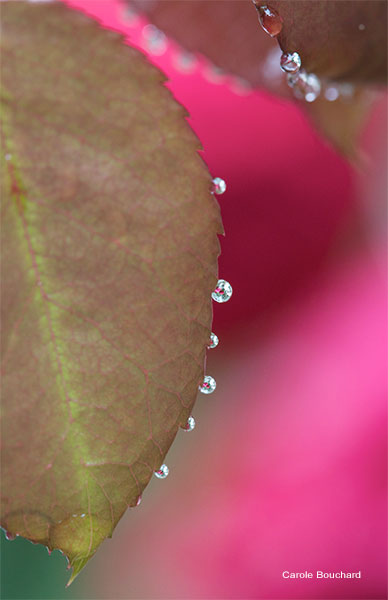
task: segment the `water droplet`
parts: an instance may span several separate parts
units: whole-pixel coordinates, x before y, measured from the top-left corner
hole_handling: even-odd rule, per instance
[[[182,50],[174,55],[173,61],[176,69],[182,72],[187,74],[193,72],[197,65],[197,61],[196,57],[192,54],[188,52]]]
[[[342,83],[337,85],[340,96],[344,98],[345,99],[350,99],[353,97],[354,93],[354,85],[349,83]]]
[[[11,161],[12,155],[8,153],[6,154],[5,155],[5,160],[9,161],[10,159]]]
[[[142,501],[142,496],[140,495],[137,499],[136,503],[136,507],[140,505]]]
[[[358,28],[360,31],[364,31],[366,28],[367,27],[363,24],[359,24]]]
[[[206,347],[209,349],[215,348],[218,344],[219,343],[219,339],[217,335],[212,332],[210,335],[210,344]]]
[[[5,534],[6,539],[10,541],[11,541],[15,540],[16,536],[16,535],[11,533],[11,532],[6,531]]]
[[[319,79],[316,75],[311,73],[307,77],[307,84],[305,92],[305,100],[308,102],[314,102],[318,97],[320,93],[321,89],[321,84]]]
[[[49,547],[46,546],[47,551],[49,556],[51,555],[52,551]]]
[[[206,375],[208,376],[205,376],[203,381],[201,385],[199,387],[199,391],[205,394],[210,394],[214,392],[216,388],[216,382],[214,378],[210,376]]]
[[[226,280],[221,279],[217,281],[217,285],[215,289],[212,293],[212,297],[216,302],[221,303],[228,301],[231,297],[233,292],[232,287]]]
[[[165,53],[167,49],[167,39],[163,32],[153,25],[149,24],[143,27],[142,34],[146,42],[146,49],[151,53],[155,55],[159,56]]]
[[[339,96],[339,92],[337,88],[332,86],[326,88],[325,93],[324,92],[325,98],[329,101],[333,101],[337,100]]]
[[[122,10],[121,16],[125,24],[134,27],[138,24],[140,19],[139,14],[138,12],[131,7],[127,5],[125,5]]]
[[[242,78],[238,77],[233,77],[231,80],[230,85],[230,89],[236,94],[240,96],[244,96],[248,95],[253,92],[252,91],[252,87],[249,82]]]
[[[154,473],[155,476],[160,479],[163,479],[167,477],[169,473],[169,469],[167,465],[166,464],[162,464],[160,468],[156,471]]]
[[[289,74],[287,78],[288,84],[293,90],[295,97],[306,100],[308,102],[312,102],[316,100],[320,93],[321,89],[320,79],[313,73],[309,74],[302,70],[298,72]]]
[[[205,78],[210,82],[214,84],[220,84],[225,81],[226,75],[224,71],[220,68],[210,63],[203,68],[202,73]]]
[[[212,184],[213,182],[213,187],[212,192],[218,195],[219,195],[223,194],[226,190],[226,183],[222,178],[218,177],[217,177],[213,179]]]
[[[272,37],[278,36],[282,29],[283,25],[283,20],[276,10],[267,5],[261,5],[256,0],[255,5],[258,12],[259,17],[259,21],[264,31]]]
[[[79,516],[82,518],[83,518],[87,515],[84,513],[83,513]]]
[[[189,416],[185,426],[182,427],[183,431],[187,432],[191,432],[195,427],[196,424],[193,416]]]
[[[295,53],[285,53],[281,55],[280,62],[280,66],[283,71],[287,73],[295,73],[299,71],[301,67],[301,59],[298,53],[294,52]]]

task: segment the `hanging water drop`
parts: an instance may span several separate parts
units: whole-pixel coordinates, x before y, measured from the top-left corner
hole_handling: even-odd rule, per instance
[[[287,81],[289,86],[292,87],[295,97],[306,100],[308,102],[314,102],[318,97],[321,90],[321,85],[320,81],[316,75],[312,73],[308,74],[303,70],[298,71],[300,72],[288,74]]]
[[[6,531],[5,534],[6,539],[10,541],[12,541],[16,539],[16,535],[15,535],[10,532]]]
[[[218,195],[219,195],[223,194],[226,190],[226,183],[222,178],[218,177],[217,177],[213,179],[212,184],[213,182],[213,187],[212,192]]]
[[[214,392],[216,388],[216,382],[214,378],[210,376],[205,376],[203,381],[199,388],[198,388],[200,392],[206,394],[210,394]]]
[[[218,344],[219,343],[219,339],[217,335],[212,332],[210,335],[210,344],[206,347],[209,349],[215,348]]]
[[[212,299],[219,303],[227,302],[231,297],[233,292],[232,287],[226,280],[221,279],[217,281],[217,285],[215,289],[212,293]]]
[[[162,464],[160,468],[156,471],[154,473],[155,476],[160,479],[163,479],[167,477],[169,473],[169,469],[167,465],[166,464]]]
[[[142,500],[142,496],[140,494],[139,497],[137,499],[136,503],[136,507],[140,505]]]
[[[281,55],[280,62],[280,66],[283,71],[287,73],[295,73],[299,71],[301,67],[301,59],[297,51],[292,53],[285,53]]]
[[[283,20],[276,10],[272,9],[270,6],[261,4],[256,0],[255,5],[258,12],[259,17],[259,21],[264,31],[272,37],[276,37],[281,32],[283,25]]]
[[[193,416],[189,416],[187,421],[185,425],[182,427],[183,431],[187,432],[191,432],[195,427],[196,424]]]

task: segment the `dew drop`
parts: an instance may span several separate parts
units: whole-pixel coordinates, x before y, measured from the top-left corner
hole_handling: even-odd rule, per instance
[[[338,99],[339,97],[339,92],[337,88],[333,86],[329,86],[331,87],[326,88],[325,93],[324,92],[325,98],[329,101],[334,101]]]
[[[133,9],[133,8],[126,5],[123,8],[122,15],[121,15],[123,20],[126,25],[134,27],[138,24],[140,19],[139,14],[138,12]]]
[[[12,541],[16,539],[16,535],[15,535],[10,532],[6,531],[5,534],[6,539],[10,541]]]
[[[364,31],[366,28],[367,27],[363,24],[359,24],[358,28],[360,31]]]
[[[136,503],[136,507],[140,505],[142,501],[142,496],[140,495],[137,499]]]
[[[212,299],[219,303],[227,302],[231,297],[233,292],[232,287],[226,280],[221,279],[217,281],[217,285],[215,289],[212,293]]]
[[[225,81],[225,72],[220,68],[213,64],[209,64],[203,68],[202,72],[205,79],[214,84],[219,85]]]
[[[219,195],[223,194],[226,190],[226,183],[222,178],[218,177],[217,177],[212,180],[213,185],[212,192],[218,195]]]
[[[313,102],[317,99],[319,95],[321,90],[321,86],[319,78],[314,74],[308,74],[307,79],[307,84],[305,92],[305,100],[308,102]]]
[[[189,416],[185,426],[182,427],[183,431],[187,432],[191,432],[195,427],[196,424],[193,416]]]
[[[210,341],[211,343],[206,347],[209,349],[215,348],[218,344],[219,343],[219,339],[217,335],[212,332],[210,335]]]
[[[166,464],[162,464],[160,468],[156,471],[154,473],[155,476],[160,479],[163,479],[167,477],[169,473],[169,469],[167,465]]]
[[[283,71],[287,73],[295,73],[299,71],[301,67],[301,60],[300,55],[296,52],[292,53],[285,53],[281,55],[280,62],[280,66]]]
[[[305,70],[301,70],[296,73],[290,73],[287,78],[288,84],[293,90],[295,97],[306,100],[306,101],[311,103],[317,99],[320,93],[321,89],[320,81],[314,73],[308,74]]]
[[[197,61],[196,57],[192,54],[188,52],[182,50],[174,55],[173,61],[175,68],[181,72],[186,74],[190,73],[194,71],[197,65]]]
[[[142,34],[144,38],[146,43],[146,47],[149,52],[157,56],[161,56],[166,52],[167,48],[167,39],[164,33],[162,32],[156,27],[153,25],[149,24],[143,27]]]
[[[347,83],[338,84],[338,90],[341,97],[345,99],[349,99],[349,100],[353,97],[354,93],[354,88],[353,84]]]
[[[283,25],[283,20],[276,10],[267,5],[259,4],[259,2],[255,2],[255,6],[258,12],[259,17],[259,21],[264,31],[272,37],[276,37],[281,32]]]
[[[199,388],[198,388],[200,392],[206,394],[210,394],[214,392],[216,388],[216,382],[214,378],[210,376],[206,375],[208,376],[205,376],[203,381]]]

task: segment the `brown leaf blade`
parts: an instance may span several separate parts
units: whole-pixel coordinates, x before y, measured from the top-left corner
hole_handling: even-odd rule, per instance
[[[387,78],[387,2],[383,0],[313,0],[274,0],[269,3],[283,17],[283,28],[277,39],[284,52],[298,52],[302,59],[302,65],[306,70],[336,81],[350,81],[356,83],[385,83]]]
[[[218,205],[209,192],[211,178],[197,152],[200,144],[184,120],[185,112],[163,85],[163,76],[115,33],[102,30],[97,24],[59,4],[8,3],[2,5],[2,193],[3,203],[2,240],[3,262],[2,287],[2,385],[3,411],[2,526],[8,531],[65,552],[73,569],[72,580],[114,528],[128,506],[134,506],[153,473],[159,467],[178,430],[190,414],[202,375],[212,316],[210,293],[217,279],[218,237],[222,229]]]
[[[384,83],[387,77],[387,4],[386,0],[270,0],[269,6],[277,11],[283,22],[282,30],[276,38],[284,52],[298,52],[302,59],[303,67],[308,71],[327,77],[332,80],[349,81],[356,83]],[[276,87],[277,83],[269,81],[266,74],[268,54],[274,47],[274,40],[260,30],[251,0],[184,0],[125,0],[129,6],[146,13],[152,22],[188,50],[201,52],[220,67],[246,79],[254,86]],[[253,0],[257,8],[268,5],[263,1]]]

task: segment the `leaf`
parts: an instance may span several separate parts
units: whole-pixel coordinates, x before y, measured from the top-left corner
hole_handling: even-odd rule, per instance
[[[302,65],[306,70],[333,80],[369,83],[386,83],[387,73],[387,4],[385,0],[355,0],[351,1],[333,0],[270,0],[271,7],[278,11],[283,19],[282,31],[277,38],[284,53],[298,51],[302,59]]]
[[[284,22],[281,32],[276,38],[284,52],[297,52],[301,55],[303,68],[334,80],[361,82],[385,82],[387,75],[387,2],[383,0],[270,0],[269,5],[278,12]],[[221,68],[247,79],[254,86],[266,84],[271,87],[276,84],[267,81],[266,70],[268,54],[274,47],[274,40],[262,32],[257,22],[251,0],[184,0],[127,0],[128,4],[145,12],[153,23],[175,39],[188,50],[201,52]],[[254,0],[257,7],[268,4],[262,0]]]
[[[265,33],[258,24],[252,0],[187,0],[183,3],[179,0],[127,0],[129,5],[145,12],[153,23],[175,39],[187,50],[201,52],[221,68],[245,79],[254,87],[264,87],[279,95],[290,96],[290,91],[286,84],[286,76],[281,71],[279,65],[280,54],[276,38],[284,52],[299,51],[304,68],[332,80],[351,81],[359,84],[351,101],[345,98],[331,103],[321,97],[313,104],[304,106],[304,110],[310,115],[315,126],[343,153],[349,157],[357,156],[357,140],[374,98],[365,88],[366,84],[385,82],[387,70],[387,3],[383,0],[294,0],[270,0],[269,5],[278,11],[283,20],[283,27],[279,36],[272,38]],[[255,4],[259,7],[267,3],[257,0]]]
[[[225,1],[217,0],[152,0],[126,0],[129,6],[146,14],[150,21],[183,46],[188,51],[201,53],[211,60],[216,66],[239,77],[246,79],[251,84],[255,86],[267,84],[272,85],[266,75],[266,60],[269,53],[278,47],[276,42],[260,30],[255,10],[251,0],[229,0]]]
[[[139,53],[125,45],[118,34],[101,29],[95,22],[59,4],[8,3],[2,5],[2,99],[3,295],[2,374],[3,419],[2,526],[11,533],[65,552],[73,569],[72,581],[103,541],[111,533],[128,506],[135,506],[154,471],[159,468],[178,430],[190,415],[202,375],[212,316],[210,294],[217,280],[218,233],[222,232],[218,205],[210,193],[211,177],[198,154],[199,142],[183,118],[187,115],[163,84],[164,76]]]

